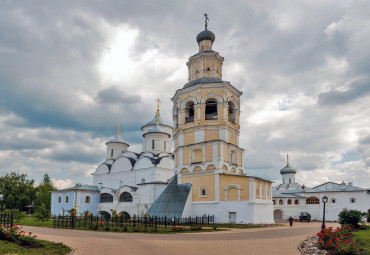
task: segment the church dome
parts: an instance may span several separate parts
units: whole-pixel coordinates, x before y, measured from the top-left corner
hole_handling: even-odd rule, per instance
[[[167,132],[163,130],[162,129],[157,123],[154,128],[153,128],[146,132],[149,133],[166,133],[167,135]]]
[[[288,162],[287,166],[286,166],[280,170],[280,172],[282,175],[285,174],[294,174],[298,171],[297,170],[289,165],[289,164]]]
[[[196,38],[198,44],[200,41],[207,40],[211,40],[212,42],[212,44],[215,40],[215,34],[213,32],[206,29],[206,30],[203,31],[198,34]]]
[[[119,135],[120,134],[116,134],[116,136],[105,144],[112,143],[122,143],[127,144],[127,142],[122,139]]]

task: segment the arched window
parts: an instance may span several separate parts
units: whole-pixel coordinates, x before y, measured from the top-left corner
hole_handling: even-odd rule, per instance
[[[65,203],[69,203],[69,196],[66,196],[65,199]]]
[[[194,102],[191,101],[187,103],[185,107],[185,123],[195,122],[194,121]]]
[[[164,150],[166,150],[166,141],[164,141]]]
[[[132,202],[133,200],[132,195],[128,192],[123,192],[120,197],[119,202]]]
[[[299,200],[297,198],[294,203],[295,205],[299,205]]]
[[[111,149],[111,157],[113,157],[113,149]]]
[[[351,198],[350,201],[352,203],[356,203],[356,199],[355,198]]]
[[[290,205],[292,204],[292,200],[290,199],[288,199],[287,204]]]
[[[232,102],[228,102],[228,121],[229,121],[235,124],[236,122],[235,106],[234,105]]]
[[[331,199],[332,204],[333,203],[336,203],[336,199]]]
[[[218,119],[217,102],[215,99],[209,99],[206,101],[205,114],[205,119],[207,120]]]
[[[91,199],[90,196],[85,196],[85,204],[90,204]]]
[[[113,197],[112,195],[107,193],[104,193],[100,195],[100,203],[106,203],[113,202]]]
[[[291,178],[289,178],[289,183],[291,183]]]
[[[59,205],[60,204],[62,200],[62,199],[59,195],[58,200]]]
[[[280,199],[279,201],[279,205],[283,205],[283,200]]]
[[[202,185],[199,190],[199,196],[202,197],[207,197],[207,188],[203,185]]]
[[[315,197],[310,197],[306,199],[306,204],[320,204],[320,202],[319,198]]]
[[[141,180],[141,183],[145,183],[145,179],[143,177]]]
[[[155,142],[156,141],[152,140],[152,149],[156,148],[155,147]]]
[[[273,205],[277,204],[276,203],[275,199],[274,201],[273,199]]]

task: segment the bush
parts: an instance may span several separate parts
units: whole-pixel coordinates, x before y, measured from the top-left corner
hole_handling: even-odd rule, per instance
[[[51,216],[51,211],[46,208],[45,204],[40,204],[42,205],[38,208],[36,210],[33,216],[37,219],[36,220],[44,222],[45,221],[49,220]]]
[[[359,227],[359,223],[364,221],[364,220],[367,215],[368,214],[357,210],[352,210],[344,209],[339,213],[338,218],[339,216],[339,222],[341,225],[348,224],[355,228],[357,228]]]
[[[357,243],[351,240],[351,229],[349,225],[345,225],[341,228],[338,228],[334,230],[334,229],[330,227],[320,231],[317,235],[319,239],[318,244],[321,249],[332,250],[334,254],[349,255],[358,254],[359,249]]]

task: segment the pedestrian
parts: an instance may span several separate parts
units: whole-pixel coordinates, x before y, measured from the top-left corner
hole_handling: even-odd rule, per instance
[[[293,223],[293,218],[290,216],[288,220],[290,224],[290,227],[292,227]]]

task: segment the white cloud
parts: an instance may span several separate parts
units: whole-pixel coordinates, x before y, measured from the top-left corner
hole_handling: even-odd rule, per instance
[[[54,178],[52,178],[51,181],[53,186],[58,189],[62,189],[71,187],[73,183],[72,179],[58,180],[57,180]]]

